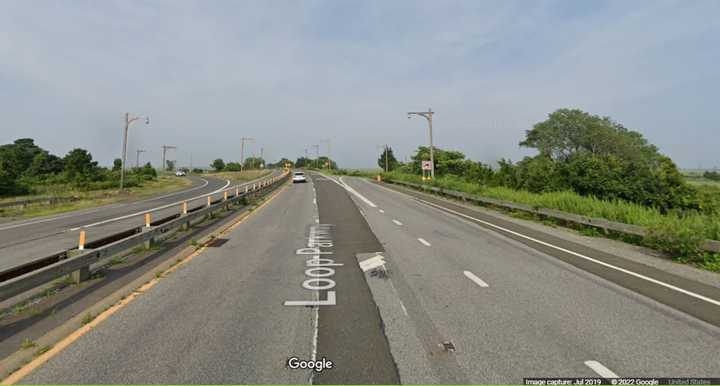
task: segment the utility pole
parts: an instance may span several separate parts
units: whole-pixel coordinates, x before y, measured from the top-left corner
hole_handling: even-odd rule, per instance
[[[144,152],[146,152],[146,150],[137,149],[136,152],[136,167],[139,168],[140,166],[140,161],[139,163],[140,158],[140,154]]]
[[[264,148],[261,147],[260,150],[260,167],[263,168],[264,168]]]
[[[124,130],[123,147],[122,162],[121,167],[120,190],[123,191],[124,187],[124,174],[126,163],[126,153],[127,148],[128,132],[130,124],[137,120],[145,118],[146,124],[149,124],[149,117],[133,117],[131,118],[129,113],[125,113],[125,123]]]
[[[435,178],[434,155],[433,143],[432,126],[432,120],[434,112],[429,108],[427,112],[408,112],[408,119],[410,119],[412,115],[416,115],[421,116],[427,119],[429,127],[430,156],[431,168],[431,178]]]
[[[177,149],[177,146],[163,145],[161,147],[163,151],[162,162],[161,170],[165,170],[167,168],[166,161],[166,154],[167,150],[172,149]]]
[[[385,172],[387,173],[389,170],[388,150],[388,146],[387,144],[384,146],[385,154]]]
[[[244,151],[245,143],[248,142],[252,142],[256,140],[254,138],[242,137],[241,140],[241,158],[240,162],[241,166],[241,171],[243,171],[244,167]]]
[[[315,144],[311,146],[314,147],[316,151],[316,154],[315,167],[318,168],[319,162],[319,144]]]
[[[330,169],[332,165],[331,156],[331,140],[329,139],[328,139],[320,141],[327,144],[327,151],[328,165],[327,163],[328,169]]]

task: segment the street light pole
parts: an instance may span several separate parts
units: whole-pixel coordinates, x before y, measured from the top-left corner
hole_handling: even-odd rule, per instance
[[[311,146],[314,147],[316,151],[316,155],[315,166],[317,169],[319,165],[319,144],[315,144]]]
[[[429,127],[430,156],[431,166],[431,178],[435,178],[434,155],[433,143],[432,126],[432,119],[434,112],[429,108],[427,112],[408,112],[408,118],[411,118],[412,115],[418,115],[423,117],[427,119]]]
[[[328,165],[327,163],[328,169],[331,169],[332,164],[331,157],[331,140],[329,139],[325,140],[320,141],[327,144],[327,151]]]
[[[131,118],[129,113],[125,113],[125,118],[124,135],[123,142],[123,149],[121,169],[120,184],[120,191],[124,191],[124,174],[126,163],[127,143],[128,137],[128,133],[130,124],[139,119],[145,118],[147,124],[149,124],[149,117],[133,117]]]
[[[140,163],[139,165],[140,154],[144,152],[146,152],[146,150],[137,149],[136,152],[136,167],[139,168]]]
[[[243,171],[244,167],[244,150],[246,140],[248,142],[254,141],[254,139],[253,138],[243,137],[241,139],[241,158],[240,162],[241,166],[241,172]]]
[[[166,169],[167,168],[166,161],[166,154],[167,150],[171,149],[175,149],[178,147],[174,146],[166,145],[162,145],[161,147],[163,151],[161,170],[162,171]]]

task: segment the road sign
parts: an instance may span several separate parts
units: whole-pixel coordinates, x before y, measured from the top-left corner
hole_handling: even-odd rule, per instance
[[[432,165],[431,161],[422,161],[422,170],[430,171],[432,169]]]

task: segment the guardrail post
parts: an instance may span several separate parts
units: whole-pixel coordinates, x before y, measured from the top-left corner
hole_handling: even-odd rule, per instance
[[[86,234],[84,230],[81,230],[79,235],[78,248],[80,251],[84,250],[84,247],[86,239]]]
[[[226,201],[227,201],[228,197],[228,193],[226,190],[224,193],[224,196],[223,200]]]
[[[145,221],[145,227],[148,228],[151,226],[151,214],[149,213],[145,213],[145,217],[144,215]]]
[[[85,266],[76,271],[70,273],[70,277],[72,281],[76,284],[89,280],[91,275],[90,272],[89,266]]]
[[[211,196],[208,196],[207,199],[207,205],[208,207],[211,206],[212,201]]]
[[[239,188],[237,185],[235,188],[235,197],[238,197],[239,195]]]
[[[181,214],[181,216],[186,216],[187,214],[188,206],[187,201],[186,201],[182,203]],[[184,231],[188,230],[189,228],[189,221],[185,221],[181,226],[181,230]]]

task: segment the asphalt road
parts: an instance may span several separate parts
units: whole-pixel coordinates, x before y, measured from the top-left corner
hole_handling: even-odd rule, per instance
[[[598,376],[606,369],[620,376],[670,377],[675,376],[716,377],[720,376],[720,329],[578,268],[488,229],[420,203],[407,196],[363,180],[344,177],[344,181],[365,199],[352,195],[384,247],[388,279],[367,277],[383,318],[391,348],[403,383],[521,383],[523,377]],[[439,347],[446,341],[454,345],[454,352]]]
[[[229,241],[208,249],[86,334],[22,380],[26,383],[441,383],[521,383],[523,377],[720,377],[720,328],[530,246],[455,215],[445,213],[405,195],[357,178],[330,179],[313,175],[313,184],[290,185],[226,236]],[[285,368],[288,357],[332,359],[336,367],[318,374]],[[333,284],[318,292],[303,287],[309,278],[308,268],[319,262],[328,263],[322,277]],[[332,291],[336,304],[311,307],[288,306],[286,300],[324,301]],[[320,244],[316,252],[307,250]]]
[[[230,185],[229,181],[208,177],[190,177],[194,181],[193,186],[184,190],[133,202],[113,204],[51,216],[0,224],[0,271],[5,270],[38,259],[43,258],[61,250],[77,247],[80,227],[85,227],[87,242],[143,224],[143,215],[145,211],[211,193]],[[180,210],[179,205],[160,210],[152,215],[156,219],[176,213]],[[205,199],[201,198],[187,203],[190,207],[202,205]]]
[[[311,184],[299,184],[288,187],[265,206],[249,217],[227,236],[228,241],[218,247],[208,248],[190,262],[160,281],[158,285],[132,302],[25,379],[26,383],[93,383],[97,384],[118,383],[142,384],[151,383],[179,384],[190,383],[214,384],[233,383],[306,383],[310,380],[310,371],[285,369],[286,361],[291,355],[310,360],[313,351],[315,312],[311,307],[283,306],[286,300],[310,299],[309,292],[301,287],[305,277],[305,258],[296,255],[296,250],[306,245],[310,228],[317,217]]]

